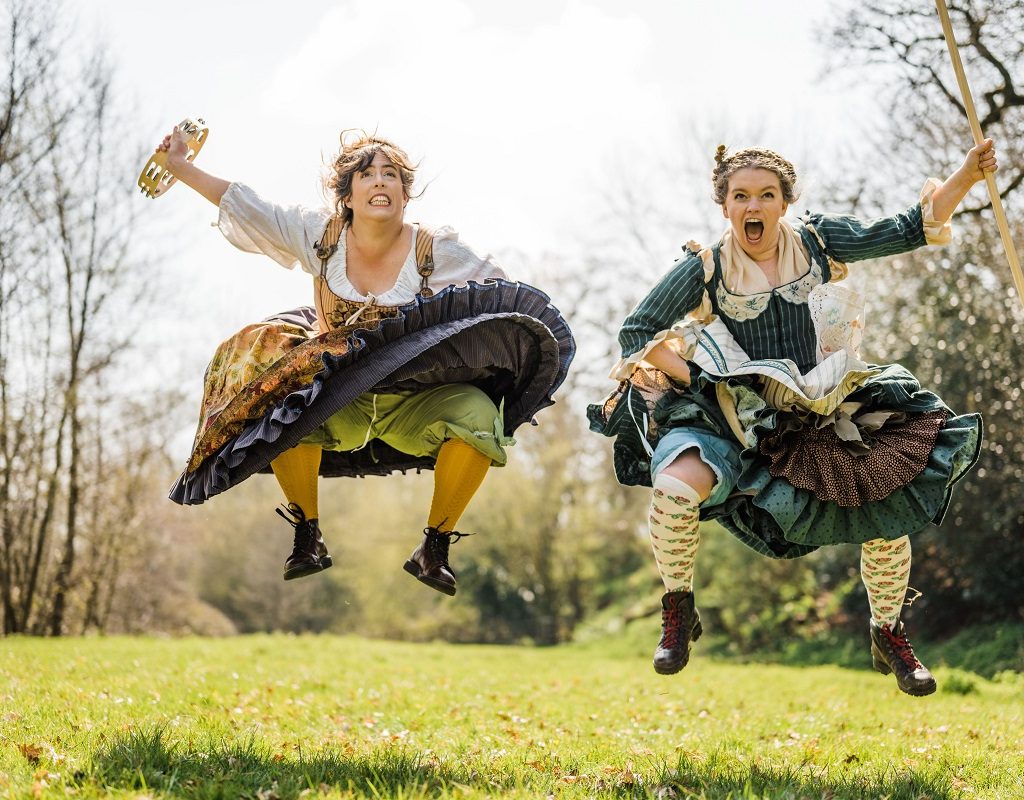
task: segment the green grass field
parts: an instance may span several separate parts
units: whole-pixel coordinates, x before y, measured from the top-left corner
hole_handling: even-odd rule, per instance
[[[842,798],[1024,798],[1024,682],[1010,675],[997,682],[939,669],[940,692],[926,699],[901,695],[892,680],[866,670],[714,662],[697,646],[691,666],[675,677],[656,676],[645,657],[606,654],[594,644],[550,649],[406,644],[337,637],[256,636],[227,639],[7,639],[0,642],[0,796],[249,798],[334,797],[471,797]]]

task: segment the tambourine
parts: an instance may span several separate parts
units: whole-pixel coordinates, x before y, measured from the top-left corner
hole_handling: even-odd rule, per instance
[[[166,163],[169,151],[160,151],[154,153],[148,160],[139,177],[138,184],[142,194],[150,198],[155,198],[161,195],[177,181],[176,177],[167,170]],[[179,132],[188,137],[186,144],[188,148],[186,159],[191,162],[201,149],[208,136],[208,129],[204,120],[198,117],[196,121],[187,118],[177,125]]]

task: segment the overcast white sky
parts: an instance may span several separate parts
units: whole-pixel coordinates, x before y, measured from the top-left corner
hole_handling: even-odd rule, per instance
[[[428,191],[408,208],[409,220],[451,225],[479,251],[493,251],[511,275],[544,288],[544,276],[531,274],[545,253],[577,258],[608,204],[609,176],[625,174],[637,198],[659,211],[688,201],[714,210],[705,176],[671,199],[649,179],[664,162],[708,177],[714,148],[694,149],[685,127],[707,122],[719,139],[733,146],[764,145],[791,156],[802,173],[805,206],[839,211],[812,189],[870,167],[860,158],[854,166],[829,155],[862,142],[884,114],[877,85],[849,72],[824,79],[828,30],[851,0],[520,0],[512,4],[463,0],[254,0],[171,5],[125,0],[67,0],[78,26],[73,42],[106,48],[131,117],[124,156],[136,161],[135,145],[158,140],[185,116],[206,118],[211,135],[197,163],[222,178],[243,181],[276,203],[321,204],[323,163],[335,153],[342,128],[374,129],[403,146],[421,165],[419,184]],[[146,200],[129,185],[139,209],[139,233],[160,242],[159,272],[178,283],[149,327],[150,335],[178,345],[172,353],[149,359],[164,380],[172,376],[198,405],[203,367],[218,342],[249,322],[312,300],[308,276],[230,247],[213,226],[217,209],[182,185],[157,200]],[[653,252],[668,268],[682,243],[709,233],[669,230]],[[629,287],[635,296],[651,278],[639,275]],[[180,438],[185,453],[194,422],[189,419]],[[919,184],[908,187],[907,202],[914,201]]]
[[[132,135],[154,143],[184,116],[203,116],[212,130],[198,163],[224,179],[245,181],[275,202],[318,204],[322,161],[336,149],[338,132],[347,126],[379,130],[421,160],[428,192],[410,207],[409,219],[452,225],[479,250],[537,252],[573,249],[592,219],[608,163],[626,153],[654,164],[674,153],[681,121],[712,117],[741,131],[754,120],[766,133],[765,144],[790,153],[854,136],[871,108],[868,94],[842,96],[836,84],[818,84],[824,54],[818,42],[835,3],[788,0],[687,1],[531,0],[497,4],[463,0],[219,1],[182,5],[177,20],[138,0],[79,0],[72,5],[87,35],[78,42],[103,41],[118,68],[117,79],[136,110]],[[164,265],[187,280],[195,336],[208,342],[276,309],[309,301],[309,285],[301,275],[282,270],[267,259],[235,252],[210,225],[216,210],[183,186],[145,204],[139,226],[161,231],[171,221],[175,232],[164,249]],[[707,186],[694,187],[694,196],[707,199]],[[515,264],[505,263],[511,273],[529,280]],[[709,172],[712,153],[699,170]]]

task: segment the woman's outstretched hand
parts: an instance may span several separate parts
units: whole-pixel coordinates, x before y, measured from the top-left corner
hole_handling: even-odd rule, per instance
[[[998,169],[994,139],[988,138],[968,151],[963,164],[960,169],[970,180],[972,184],[984,180],[986,173],[994,172]]]
[[[949,219],[961,201],[974,184],[984,179],[987,173],[994,172],[997,168],[997,163],[993,139],[986,139],[969,150],[962,165],[946,179],[942,185],[935,191],[932,198],[934,218],[941,222]]]
[[[219,205],[221,198],[229,186],[229,182],[211,175],[196,167],[194,163],[188,160],[188,136],[176,127],[157,145],[156,152],[168,152],[166,167],[178,180],[192,188],[215,205]]]
[[[171,173],[177,175],[176,168],[180,169],[187,161],[188,150],[186,137],[175,125],[173,129],[157,146],[156,152],[168,152],[167,167]]]

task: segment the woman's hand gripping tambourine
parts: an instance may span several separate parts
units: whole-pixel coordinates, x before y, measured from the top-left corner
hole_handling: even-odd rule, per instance
[[[170,154],[170,147],[161,147],[148,160],[138,179],[138,185],[142,193],[151,198],[158,197],[176,182],[177,178],[168,170],[167,161]],[[201,149],[207,139],[208,131],[204,120],[198,117],[196,121],[186,118],[175,128],[175,132],[182,134],[186,138],[185,145],[187,149],[186,160],[191,162]]]

